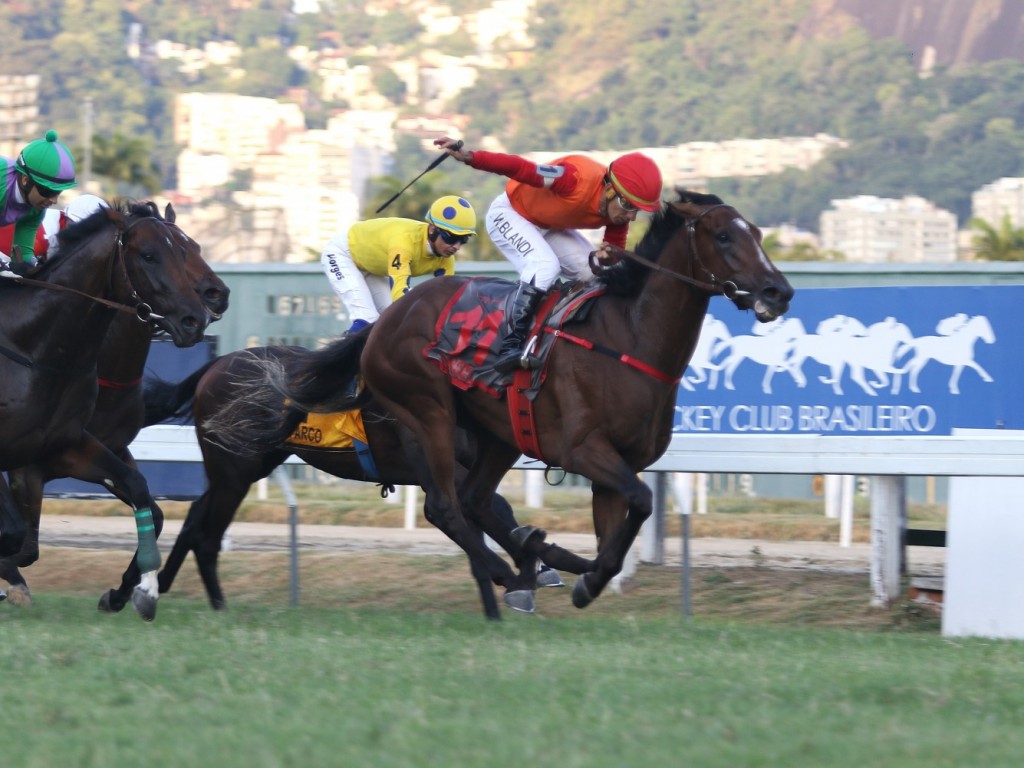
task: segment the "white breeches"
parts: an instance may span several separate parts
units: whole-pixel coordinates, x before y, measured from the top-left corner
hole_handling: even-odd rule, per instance
[[[379,318],[380,312],[391,304],[391,289],[389,277],[369,274],[359,269],[352,257],[348,247],[347,230],[337,234],[327,243],[321,256],[322,267],[332,288],[339,297],[348,314],[349,323],[360,319],[372,324]]]
[[[491,203],[486,216],[486,227],[489,237],[520,274],[520,280],[528,283],[532,280],[538,289],[547,290],[561,274],[569,280],[591,280],[593,276],[588,263],[589,255],[596,247],[578,231],[569,229],[546,229],[536,226],[514,210],[506,194],[502,193]]]

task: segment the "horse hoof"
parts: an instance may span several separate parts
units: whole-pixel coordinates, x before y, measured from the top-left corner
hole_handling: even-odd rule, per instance
[[[6,596],[10,601],[12,605],[16,605],[20,607],[26,607],[31,606],[32,602],[31,594],[27,585],[12,585]]]
[[[531,590],[518,590],[509,592],[504,595],[504,601],[507,607],[513,610],[524,613],[535,613],[535,593]]]
[[[157,598],[151,595],[143,589],[137,587],[133,590],[132,599],[132,604],[139,616],[145,620],[150,622],[155,619],[157,610]]]
[[[106,613],[118,613],[124,608],[125,603],[117,594],[114,590],[110,590],[100,597],[98,607],[98,611]]]
[[[0,602],[4,601],[7,597],[7,593],[1,588],[0,589]]]
[[[534,543],[538,545],[544,541],[546,537],[546,531],[529,525],[524,525],[513,529],[510,533],[512,541],[521,548],[525,548],[527,542],[539,535],[539,537]]]
[[[574,606],[581,609],[587,607],[594,599],[587,586],[585,580],[585,575],[581,575],[574,585],[572,593],[572,601]]]
[[[537,587],[564,587],[565,584],[557,570],[550,568],[545,568],[537,573],[536,580]]]

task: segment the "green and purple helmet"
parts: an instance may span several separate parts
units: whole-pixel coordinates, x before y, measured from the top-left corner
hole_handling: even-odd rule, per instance
[[[71,153],[65,145],[59,141],[57,132],[49,129],[43,139],[33,141],[22,150],[15,162],[16,171],[27,176],[38,185],[53,190],[62,191],[76,186],[75,163]]]

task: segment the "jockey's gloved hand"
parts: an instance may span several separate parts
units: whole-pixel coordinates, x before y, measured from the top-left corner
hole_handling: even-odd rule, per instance
[[[621,252],[613,248],[608,243],[602,243],[598,248],[591,252],[589,256],[589,263],[591,271],[596,275],[600,275],[612,267],[616,266],[622,261]]]
[[[0,271],[10,269],[11,258],[7,254],[0,252]]]

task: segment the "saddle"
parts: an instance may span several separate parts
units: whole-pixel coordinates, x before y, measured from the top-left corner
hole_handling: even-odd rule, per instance
[[[530,328],[527,347],[540,364],[530,371],[519,371],[503,374],[493,369],[507,325],[505,319],[515,294],[515,285],[497,278],[471,278],[464,283],[444,307],[438,319],[435,341],[425,348],[424,355],[446,373],[454,386],[464,390],[476,387],[500,399],[516,377],[523,373],[529,373],[529,386],[524,393],[532,400],[546,379],[548,359],[556,338],[556,333],[564,324],[585,318],[593,299],[606,291],[602,285],[558,281],[546,294],[536,312]]]

